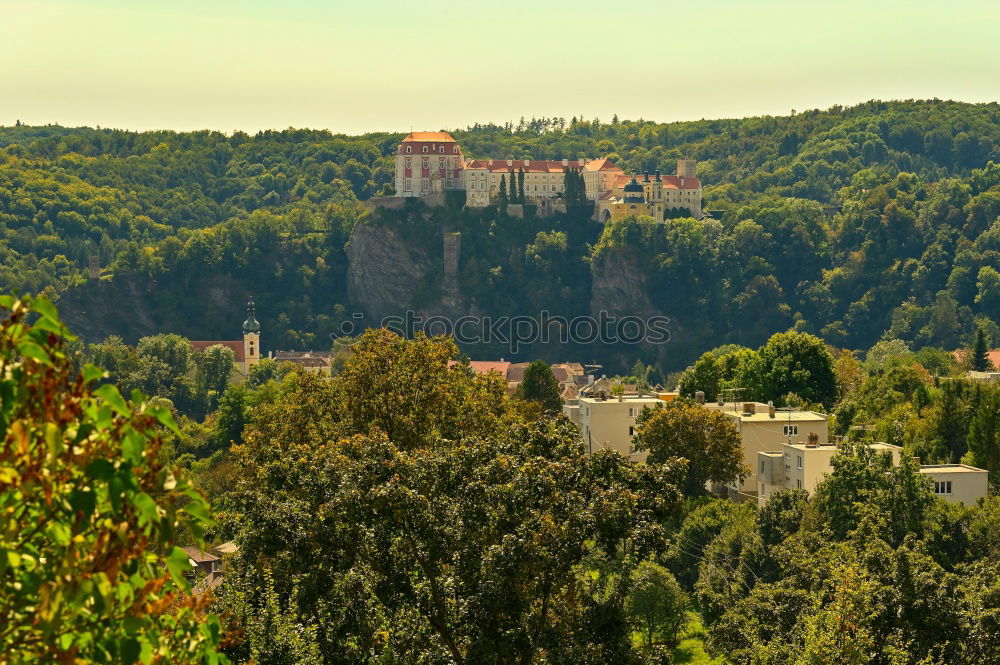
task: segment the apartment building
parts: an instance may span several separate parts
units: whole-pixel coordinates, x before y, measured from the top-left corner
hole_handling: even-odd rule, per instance
[[[775,492],[784,489],[802,489],[812,493],[820,482],[833,470],[832,459],[841,449],[834,443],[782,444],[778,450],[760,452],[757,456],[756,472],[758,485],[757,498],[759,506],[765,504]],[[988,471],[961,464],[921,465],[919,471],[933,480],[935,494],[950,502],[971,504],[988,494]],[[891,453],[894,466],[900,464],[902,457],[902,447],[880,442],[868,445],[871,449]]]
[[[742,482],[729,485],[726,490],[743,499],[751,499],[759,493],[758,468],[758,454],[780,449],[781,445],[792,444],[804,445],[808,441],[827,441],[829,437],[828,420],[825,414],[808,410],[782,409],[758,402],[710,402],[704,404],[705,408],[719,411],[733,419],[740,433],[745,464],[749,470],[749,474]]]
[[[645,407],[652,408],[667,401],[666,397],[655,395],[651,396],[602,397],[580,396],[575,402],[564,405],[563,410],[564,414],[579,427],[582,438],[589,452],[604,449],[613,449],[629,457],[634,461],[641,462],[646,461],[647,453],[635,453],[632,444],[632,438],[635,433],[636,419]]]

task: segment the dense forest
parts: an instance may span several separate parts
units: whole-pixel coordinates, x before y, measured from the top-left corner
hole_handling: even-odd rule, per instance
[[[74,323],[96,313],[129,342],[156,332],[178,332],[195,339],[231,338],[246,294],[256,295],[269,348],[324,348],[353,308],[346,287],[346,246],[356,223],[385,225],[417,243],[436,244],[442,230],[462,231],[461,285],[480,312],[510,315],[547,311],[567,315],[591,312],[592,280],[603,279],[603,258],[626,250],[652,307],[677,321],[671,353],[646,349],[645,361],[680,370],[708,348],[731,342],[755,347],[786,328],[814,333],[840,348],[866,349],[882,338],[951,349],[968,343],[977,327],[984,329],[995,347],[1000,337],[1000,105],[933,101],[868,102],[776,117],[670,123],[545,119],[451,130],[468,157],[559,158],[609,156],[627,170],[672,172],[678,158],[697,158],[710,220],[679,219],[657,226],[636,218],[603,228],[580,212],[548,218],[516,219],[492,208],[476,211],[442,208],[371,217],[361,202],[392,191],[392,155],[402,134],[333,135],[328,132],[292,129],[248,134],[141,132],[48,126],[0,127],[0,290],[46,291]],[[621,350],[590,347],[575,351],[626,368]],[[114,316],[128,288],[144,294],[133,316]],[[99,286],[85,282],[88,256],[98,256],[105,273]],[[566,351],[532,348],[530,358]]]
[[[361,335],[333,379],[262,362],[245,382],[225,388],[217,410],[203,423],[175,419],[169,400],[131,392],[123,368],[154,364],[188,345],[168,336],[146,339],[133,353],[110,343],[92,352],[122,362],[116,378],[80,358],[78,345],[46,298],[20,300],[0,295],[0,425],[0,499],[5,527],[0,534],[0,650],[6,663],[75,662],[307,665],[371,664],[621,665],[987,665],[1000,662],[1000,502],[994,495],[969,506],[944,502],[908,454],[898,463],[859,440],[845,442],[814,492],[781,489],[763,506],[707,496],[703,480],[732,480],[742,460],[741,439],[731,418],[682,398],[641,415],[636,440],[652,454],[644,464],[608,449],[587,454],[574,425],[525,393],[509,397],[501,377],[474,373],[447,337],[404,339],[380,328]],[[792,388],[821,401],[847,393],[858,408],[879,409],[887,400],[906,411],[966,409],[973,391],[984,406],[967,429],[972,455],[988,437],[996,483],[1000,389],[960,381],[939,391],[919,365],[943,361],[939,354],[909,355],[894,342],[872,350],[861,366],[836,362],[818,337],[784,332],[756,351],[743,350],[714,375],[723,383],[731,366],[778,394]],[[221,582],[208,592],[206,571],[194,572],[188,553],[225,541],[231,543]],[[211,381],[213,358],[194,358],[195,396]],[[686,439],[682,455],[673,434],[711,424],[712,440]],[[801,368],[778,385],[772,368],[796,363]],[[698,380],[714,373],[703,357]],[[901,395],[914,380],[912,403]]]

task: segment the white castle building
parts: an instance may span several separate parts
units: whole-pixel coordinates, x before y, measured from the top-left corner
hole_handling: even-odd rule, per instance
[[[630,213],[648,214],[663,222],[673,208],[685,208],[695,218],[702,217],[702,186],[695,174],[695,160],[679,160],[677,176],[645,175],[641,202],[639,192],[625,191],[625,187],[636,180],[608,159],[517,160],[513,159],[488,159],[466,160],[457,141],[448,132],[410,132],[399,145],[395,159],[395,181],[396,197],[426,197],[448,191],[465,191],[468,207],[485,207],[497,201],[502,181],[509,189],[511,174],[523,180],[524,202],[542,206],[555,206],[563,198],[566,172],[574,171],[582,175],[587,199],[595,203],[595,216],[601,221],[617,219]]]

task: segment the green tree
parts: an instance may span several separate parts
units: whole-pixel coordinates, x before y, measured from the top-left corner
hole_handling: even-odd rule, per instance
[[[523,204],[525,203],[524,174],[523,168],[519,168],[517,176],[517,202]]]
[[[971,363],[973,371],[984,372],[994,369],[988,354],[989,350],[984,330],[980,326],[976,331],[973,347],[970,350]]]
[[[758,363],[750,372],[758,375],[763,391],[762,399],[783,403],[787,394],[793,393],[810,403],[818,403],[832,409],[838,395],[838,391],[831,353],[821,339],[807,333],[787,332],[775,334],[758,353]]]
[[[521,382],[516,389],[515,396],[524,400],[538,403],[546,413],[560,413],[562,406],[559,384],[548,364],[541,360],[535,360],[526,368]]]
[[[983,388],[971,415],[966,445],[970,463],[975,466],[987,469],[995,482],[1000,475],[1000,390],[993,386]]]
[[[506,207],[510,202],[510,196],[509,198],[506,182],[506,176],[502,175],[499,187],[498,196],[498,206],[501,211],[506,211]]]
[[[655,644],[676,645],[681,631],[686,623],[689,604],[687,596],[671,573],[665,568],[649,560],[640,563],[630,574],[630,590],[627,602],[627,611],[633,627],[643,635],[648,651],[652,651]]]
[[[352,662],[389,653],[401,662],[530,663],[592,652],[603,658],[629,648],[623,598],[594,598],[587,593],[579,573],[585,561],[619,567],[626,552],[645,558],[664,537],[660,521],[669,517],[679,500],[671,468],[633,464],[615,453],[586,454],[575,429],[563,419],[509,427],[490,435],[428,440],[414,449],[408,440],[400,447],[378,430],[332,441],[325,432],[294,425],[278,436],[265,424],[277,418],[294,422],[306,416],[297,405],[326,400],[323,384],[304,375],[293,378],[300,386],[256,412],[235,462],[245,472],[231,501],[239,551],[222,593],[238,593],[257,615],[268,601],[260,587],[260,571],[269,568],[282,607],[314,629],[325,662]],[[415,390],[422,384],[413,376],[404,390]]]
[[[683,487],[685,494],[692,496],[704,494],[706,482],[730,483],[744,477],[747,472],[743,463],[742,440],[733,420],[725,414],[704,407],[684,399],[678,399],[652,409],[644,408],[636,420],[636,433],[632,440],[635,452],[647,452],[649,463],[663,463],[675,458],[682,458],[687,461],[686,475]]]
[[[195,664],[228,662],[216,651],[221,638],[220,622],[213,616],[199,616],[184,576],[190,569],[187,555],[172,542],[179,527],[186,524],[197,536],[209,522],[209,507],[202,495],[160,463],[161,427],[177,429],[168,411],[140,397],[137,403],[126,402],[112,384],[90,389],[104,372],[88,364],[78,376],[64,351],[64,343],[72,339],[47,299],[0,297],[0,307],[8,311],[0,326],[0,394],[0,429],[5,433],[0,452],[0,514],[4,514],[0,540],[0,652],[5,663],[164,661]],[[181,497],[187,501],[180,510],[176,499]]]

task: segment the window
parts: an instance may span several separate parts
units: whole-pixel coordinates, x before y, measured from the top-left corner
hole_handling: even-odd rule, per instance
[[[412,189],[411,179],[405,179],[404,190],[405,191],[411,191]]]
[[[798,456],[797,457],[797,469],[801,470],[803,467],[803,460],[801,455],[800,455]]]
[[[422,152],[426,153],[428,152],[428,148],[427,146],[423,146]]]
[[[765,463],[766,462],[762,461],[760,463],[760,474],[764,474],[765,472]]]
[[[941,494],[948,495],[952,494],[952,481],[935,481],[934,486],[934,490],[936,494]]]
[[[802,489],[802,481],[801,479],[797,479],[796,481],[797,489]]]
[[[634,436],[635,432],[635,428],[633,426],[629,426],[629,436]]]
[[[630,407],[628,411],[630,417],[635,417],[637,414],[637,408],[633,407]]]
[[[412,153],[412,148],[411,146],[407,146],[406,152],[408,153]]]
[[[785,436],[791,436],[798,435],[798,429],[797,425],[783,425],[783,432]]]

